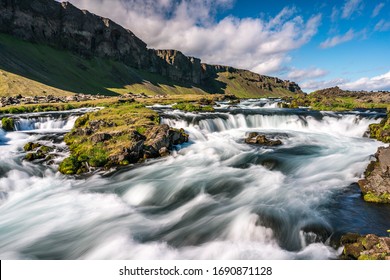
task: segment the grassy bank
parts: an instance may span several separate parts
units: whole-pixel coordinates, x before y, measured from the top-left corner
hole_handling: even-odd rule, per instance
[[[309,107],[314,110],[329,111],[341,111],[357,109],[376,109],[380,108],[385,109],[389,108],[390,104],[384,103],[362,102],[358,101],[354,98],[350,97],[335,97],[331,98],[314,95],[308,94],[310,95],[296,95],[293,99],[289,100],[291,108],[296,108],[300,106],[305,107]]]

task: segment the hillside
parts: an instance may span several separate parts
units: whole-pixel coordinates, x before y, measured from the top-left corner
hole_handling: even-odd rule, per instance
[[[323,89],[316,91],[311,94],[315,97],[338,98],[354,98],[357,102],[382,103],[390,103],[390,91],[375,91],[377,92],[371,91],[357,91],[343,90],[336,86],[336,87],[329,88]]]
[[[176,50],[158,50],[148,49],[145,43],[128,30],[107,19],[78,9],[69,3],[59,3],[53,0],[8,0],[0,2],[0,95],[31,95],[44,94],[63,95],[77,93],[112,95],[127,93],[145,93],[149,95],[223,93],[236,95],[240,97],[289,96],[302,92],[299,86],[293,82],[281,80],[277,78],[259,75],[252,72],[225,66],[203,64],[198,58],[188,57]]]

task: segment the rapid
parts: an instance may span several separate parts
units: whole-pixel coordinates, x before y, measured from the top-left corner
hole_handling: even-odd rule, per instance
[[[250,259],[336,259],[341,252],[336,243],[341,234],[348,232],[384,234],[390,221],[390,206],[364,203],[356,184],[381,143],[364,136],[370,123],[378,123],[383,116],[383,112],[361,111],[342,113],[309,111],[305,109],[279,109],[273,100],[246,100],[234,106],[221,102],[214,113],[186,113],[162,106],[155,106],[161,117],[161,122],[177,128],[183,128],[190,136],[190,142],[176,147],[170,156],[120,169],[75,177],[66,176],[57,172],[58,163],[69,154],[62,138],[72,127],[77,118],[87,110],[80,110],[56,113],[29,114],[18,116],[14,133],[0,129],[0,259]],[[56,145],[54,165],[24,161],[23,145],[32,141],[48,142]],[[284,145],[272,147],[245,144],[244,140],[250,131],[265,134],[269,139],[280,139]]]

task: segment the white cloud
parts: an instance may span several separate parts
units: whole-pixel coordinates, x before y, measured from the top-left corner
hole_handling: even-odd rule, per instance
[[[311,68],[307,69],[293,69],[288,73],[287,78],[295,81],[298,82],[309,79],[322,77],[328,74],[329,73],[325,70],[318,68]]]
[[[336,22],[339,16],[339,9],[335,7],[333,7],[332,10],[331,16],[331,20],[332,22]]]
[[[316,90],[338,86],[347,82],[347,80],[342,78],[335,78],[337,79],[327,80],[320,80],[322,81],[314,80],[310,80],[300,84],[301,88],[306,92],[312,92]]]
[[[378,15],[385,5],[386,4],[382,2],[377,5],[375,7],[372,13],[372,16],[370,17],[374,17],[373,18],[377,16],[378,16]]]
[[[328,48],[333,47],[342,43],[352,40],[355,36],[356,35],[352,28],[348,32],[343,35],[337,36],[335,36],[331,38],[329,38],[320,44],[320,47],[323,48]]]
[[[369,91],[374,90],[390,90],[390,71],[382,75],[376,76],[371,78],[367,77],[364,77],[352,82],[345,83],[339,86],[343,89],[352,90],[365,90]]]
[[[298,15],[296,9],[286,7],[276,16],[267,20],[256,18],[238,18],[230,16],[216,22],[215,14],[218,9],[227,9],[233,5],[234,0],[125,0],[70,0],[75,6],[86,9],[103,16],[108,17],[131,30],[152,48],[165,49],[178,49],[188,55],[199,57],[205,62],[215,64],[222,64],[251,70],[264,74],[270,74],[283,68],[283,66],[289,59],[288,53],[293,50],[299,48],[308,42],[317,32],[321,19],[321,15],[314,15],[306,21]]]
[[[390,91],[390,71],[386,73],[378,76],[371,77],[363,77],[358,79],[354,81],[349,81],[342,78],[338,78],[331,80],[326,81],[326,80],[319,81],[315,80],[311,80],[300,84],[301,88],[308,92],[311,92],[320,89],[332,87],[337,86],[345,90],[355,90],[357,91],[362,90],[371,91],[386,90]]]
[[[386,21],[383,19],[379,21],[375,26],[375,31],[386,32],[384,31],[389,31],[390,29],[390,21]]]
[[[362,0],[347,0],[343,8],[342,13],[342,18],[347,19],[351,17],[354,13],[362,9]]]

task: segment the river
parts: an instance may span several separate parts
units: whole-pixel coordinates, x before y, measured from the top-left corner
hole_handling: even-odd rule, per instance
[[[234,107],[222,102],[214,113],[185,113],[162,106],[155,107],[160,113],[162,122],[178,128],[183,128],[190,134],[190,142],[176,147],[171,156],[109,172],[80,177],[67,177],[56,171],[57,165],[68,153],[62,140],[65,133],[71,129],[77,117],[86,111],[75,110],[70,112],[31,114],[17,116],[16,132],[6,132],[0,129],[0,259],[250,259],[336,259],[341,251],[336,245],[341,234],[349,232],[385,234],[390,224],[390,206],[365,203],[356,184],[378,147],[384,143],[363,137],[370,123],[379,122],[384,112],[364,111],[346,113],[314,112],[303,109],[279,109],[273,100],[246,100]],[[53,165],[24,161],[23,144],[37,140],[56,144],[56,158]],[[283,142],[282,146],[268,147],[245,144],[244,139],[249,132],[258,132]]]

